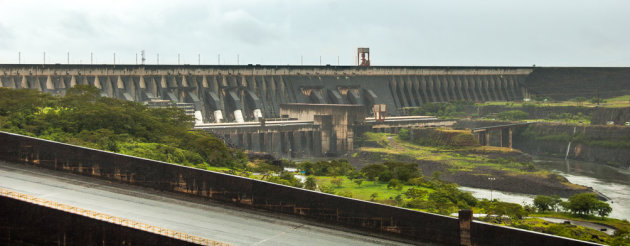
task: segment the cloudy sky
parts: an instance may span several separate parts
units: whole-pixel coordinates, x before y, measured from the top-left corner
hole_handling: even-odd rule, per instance
[[[216,64],[220,53],[222,64],[236,64],[238,55],[240,64],[290,64],[319,65],[321,60],[325,64],[354,65],[357,47],[371,47],[372,65],[457,65],[480,66],[487,65],[536,66],[630,66],[630,1],[626,0],[431,0],[390,1],[340,0],[266,0],[220,1],[110,0],[106,1],[62,0],[58,1],[0,0],[0,63],[17,63],[20,51],[22,63],[42,63],[46,51],[46,63],[66,63],[68,51],[71,63],[90,63],[90,53],[94,53],[94,63],[111,63],[116,52],[116,63],[136,64],[136,54],[146,50],[148,64],[155,64],[159,52],[160,64],[177,64],[179,53],[181,64],[197,64],[199,54],[202,64]]]

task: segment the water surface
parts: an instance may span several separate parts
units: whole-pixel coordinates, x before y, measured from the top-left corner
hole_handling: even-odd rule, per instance
[[[534,157],[534,161],[536,166],[559,174],[565,177],[572,183],[578,184],[590,187],[607,197],[610,201],[607,201],[613,209],[609,217],[620,219],[626,219],[630,220],[630,170],[625,170],[591,162],[578,161],[572,160],[565,160],[553,158]],[[461,187],[461,190],[472,192],[474,197],[490,199],[491,197],[502,201],[523,204],[533,204],[534,195],[499,191],[494,190],[465,187]]]

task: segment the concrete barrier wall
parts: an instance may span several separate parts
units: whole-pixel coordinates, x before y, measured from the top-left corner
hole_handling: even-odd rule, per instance
[[[23,201],[5,196],[0,196],[0,244],[5,245],[198,245],[193,243],[137,229],[116,224],[92,218]]]
[[[148,187],[164,191],[178,192],[225,202],[233,205],[289,214],[339,226],[363,230],[367,233],[385,235],[413,241],[455,245],[460,243],[458,220],[454,218],[358,200],[230,175],[112,153],[13,134],[0,132],[0,159],[8,161],[26,163],[32,165]],[[477,245],[589,245],[585,242],[553,237],[548,235],[497,226],[473,223],[472,242],[481,242]],[[504,241],[490,241],[485,238],[499,237]]]

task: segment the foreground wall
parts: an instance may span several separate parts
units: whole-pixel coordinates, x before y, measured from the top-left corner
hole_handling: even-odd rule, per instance
[[[0,244],[5,245],[198,245],[198,244],[153,233],[77,214],[32,203],[0,194]]]
[[[0,132],[0,159],[8,161],[25,163],[32,165],[143,186],[165,191],[179,192],[233,204],[233,205],[289,214],[339,226],[361,229],[367,233],[386,235],[419,242],[431,242],[453,245],[460,244],[459,221],[454,218],[352,199],[235,176],[117,154],[12,134]],[[473,244],[481,245],[589,245],[584,242],[527,231],[474,222],[470,229]]]

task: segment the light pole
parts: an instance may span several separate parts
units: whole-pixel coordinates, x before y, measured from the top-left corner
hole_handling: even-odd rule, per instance
[[[493,177],[488,177],[488,179],[490,182],[491,194],[491,198],[490,200],[492,203],[493,199],[493,181],[497,179]]]

